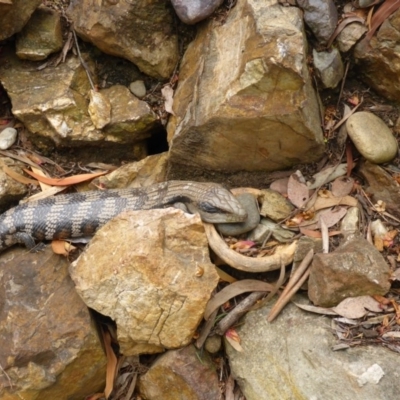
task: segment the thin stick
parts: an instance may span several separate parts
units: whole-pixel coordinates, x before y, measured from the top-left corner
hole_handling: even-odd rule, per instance
[[[77,37],[74,29],[72,29],[73,34],[76,47],[79,59],[88,77],[92,90],[96,90],[95,89],[90,73],[90,71],[86,63],[83,59],[81,55],[80,49],[78,43]]]

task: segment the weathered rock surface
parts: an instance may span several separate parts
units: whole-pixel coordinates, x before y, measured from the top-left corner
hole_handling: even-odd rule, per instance
[[[94,189],[100,187],[104,189],[144,187],[147,186],[165,181],[166,169],[168,157],[167,152],[149,156],[138,162],[128,163],[123,165],[114,171],[106,175],[97,178],[92,181],[90,185]]]
[[[37,146],[46,148],[55,145],[59,147],[96,144],[102,145],[106,142],[139,144],[142,139],[149,136],[148,130],[155,125],[155,117],[147,104],[135,98],[127,88],[116,86],[103,91],[111,103],[111,122],[101,130],[95,128],[88,111],[90,85],[85,71],[77,57],[71,56],[64,62],[55,67],[48,67],[43,70],[37,70],[38,63],[33,62],[21,61],[9,49],[3,52],[9,62],[0,64],[0,79],[12,101],[13,107],[13,114],[22,121],[30,133],[30,138]],[[94,66],[89,58],[86,62],[90,68]]]
[[[366,240],[360,237],[353,237],[349,236],[345,243],[332,252],[327,254],[316,254],[313,259],[308,286],[308,295],[311,301],[316,305],[324,307],[330,307],[335,306],[343,300],[349,297],[354,297],[368,295],[384,295],[390,290],[390,270],[385,260],[378,250]]]
[[[334,32],[338,21],[338,15],[335,3],[331,0],[297,0],[297,4],[304,12],[304,20],[318,40],[322,43],[326,43]]]
[[[171,117],[167,127],[170,144],[170,163],[184,165],[188,175],[191,167],[229,172],[240,171],[279,170],[299,162],[306,162],[318,159],[324,150],[316,98],[310,81],[306,64],[307,53],[300,9],[280,7],[275,0],[267,3],[250,0],[239,0],[228,16],[224,26],[213,20],[201,26],[195,40],[189,45],[181,65],[178,87],[174,97],[174,111],[176,115]]]
[[[350,50],[366,32],[368,29],[366,26],[358,22],[354,22],[345,26],[341,32],[337,35],[336,42],[340,51],[342,52],[346,52]]]
[[[223,0],[194,0],[189,1],[185,0],[172,0],[171,2],[178,16],[184,23],[189,24],[194,24],[208,17],[222,4]]]
[[[30,253],[23,248],[15,247],[0,256],[0,363],[2,372],[0,376],[0,398],[9,400],[30,399],[50,400],[59,399],[80,399],[94,392],[99,392],[104,388],[106,359],[94,328],[87,308],[78,295],[68,274],[68,261],[60,256],[54,254],[48,246],[44,252]]]
[[[32,15],[30,19],[21,32],[18,34],[16,44],[16,53],[19,58],[36,61],[45,59],[50,54],[61,50],[63,43],[60,15],[56,12],[46,7],[39,7]]]
[[[400,71],[400,55],[398,51],[398,47],[400,43],[400,12],[398,9],[395,13],[385,20],[377,32],[369,41],[365,38],[357,44],[354,50],[355,61],[360,66],[359,71],[365,82],[380,94],[392,100],[400,101],[400,82],[398,78]]]
[[[391,161],[398,154],[398,146],[396,138],[393,135],[391,131],[381,119],[372,113],[367,111],[363,111],[352,114],[346,121],[346,128],[349,136],[357,149],[365,159],[376,164],[379,164]]]
[[[179,210],[170,208],[147,211],[134,211],[122,214],[99,230],[89,246],[76,262],[72,264],[70,271],[78,292],[87,305],[104,315],[111,317],[117,323],[117,331],[121,352],[126,355],[160,352],[167,348],[176,348],[188,345],[203,315],[206,304],[218,282],[218,276],[213,265],[209,259],[208,242],[199,216],[187,214]]]
[[[139,389],[141,394],[148,400],[174,400],[178,399],[191,400],[221,400],[221,395],[218,378],[215,368],[211,361],[205,353],[198,355],[194,345],[189,346],[178,350],[171,350],[160,356],[150,368],[147,373],[140,378],[139,383]]]
[[[94,2],[90,0],[78,1],[74,0],[70,3],[67,13],[80,37],[91,42],[105,53],[127,59],[138,66],[142,72],[159,79],[166,79],[170,77],[178,61],[179,56],[178,49],[178,42],[173,23],[172,11],[163,0],[144,0]]]
[[[10,205],[17,202],[27,194],[28,190],[27,185],[21,183],[12,178],[4,171],[9,168],[14,171],[20,174],[24,174],[23,173],[22,169],[25,168],[25,165],[13,159],[5,157],[0,157],[0,213],[5,211]],[[7,168],[2,168],[5,166]]]
[[[368,400],[385,399],[395,399],[400,389],[400,374],[398,370],[398,354],[381,347],[361,346],[334,352],[330,348],[337,343],[331,331],[330,318],[300,310],[293,304],[289,304],[273,323],[268,323],[266,319],[271,305],[247,314],[237,329],[244,352],[238,352],[226,343],[226,348],[230,361],[231,370],[247,400],[316,399]],[[375,363],[383,369],[384,377],[374,382],[374,379],[364,380],[365,374]],[[298,296],[293,300],[309,304],[306,299]],[[373,378],[378,374],[373,374]]]
[[[0,2],[0,24],[1,28],[0,33],[0,40],[3,40],[11,36],[15,33],[19,32],[24,26],[27,22],[34,11],[42,2],[42,0],[12,0],[8,1],[4,1]]]
[[[360,164],[359,172],[366,180],[368,184],[366,191],[372,198],[375,203],[380,200],[384,202],[388,211],[399,217],[400,215],[399,207],[400,201],[400,186],[396,180],[394,180],[392,176],[382,168],[370,162],[367,161]]]

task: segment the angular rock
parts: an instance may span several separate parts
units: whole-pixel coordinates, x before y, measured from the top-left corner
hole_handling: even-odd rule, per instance
[[[165,180],[168,154],[166,153],[167,152],[149,156],[138,162],[128,163],[123,165],[109,174],[99,177],[93,180],[90,185],[94,189],[100,187],[105,189],[142,187],[149,186],[156,183],[164,182]]]
[[[13,1],[0,2],[0,24],[1,28],[0,33],[0,41],[12,36],[13,34],[18,32],[22,29],[29,19],[32,14],[35,10],[42,2],[42,0],[11,0]]]
[[[282,7],[274,1],[267,4],[253,0],[239,0],[222,26],[215,21],[210,21],[199,28],[196,38],[189,46],[182,62],[178,87],[174,97],[174,113],[167,126],[170,149],[171,170],[181,168],[189,177],[192,169],[200,168],[231,173],[235,171],[267,171],[283,169],[299,162],[307,162],[318,159],[323,151],[323,141],[315,92],[312,87],[306,64],[307,51],[300,9]]]
[[[155,124],[155,117],[149,106],[132,95],[127,88],[116,86],[101,91],[109,100],[112,108],[110,124],[102,130],[96,129],[88,112],[88,97],[90,86],[86,73],[78,58],[73,56],[68,57],[65,63],[61,63],[56,67],[49,66],[43,70],[37,70],[38,64],[34,62],[20,61],[9,48],[2,50],[9,63],[0,64],[0,79],[13,103],[13,114],[24,123],[25,127],[29,130],[29,138],[40,148],[77,146],[98,144],[104,146],[112,143],[121,144],[131,143],[135,145],[150,135],[149,131]],[[86,62],[89,68],[93,68],[93,61],[87,57]]]
[[[222,4],[223,0],[183,0],[172,0],[171,2],[180,20],[187,24],[194,24],[200,21],[205,19],[209,16]]]
[[[262,190],[263,196],[262,204],[260,214],[265,217],[267,217],[277,222],[287,218],[294,209],[293,205],[283,196],[279,193],[273,190],[269,189]]]
[[[370,162],[367,161],[360,164],[359,172],[367,182],[368,186],[366,191],[372,198],[375,203],[379,200],[384,202],[387,210],[399,218],[400,216],[400,185],[391,175],[382,168]]]
[[[368,295],[385,295],[390,288],[390,270],[385,260],[378,250],[366,240],[360,237],[349,236],[345,243],[331,253],[325,254],[316,254],[312,263],[310,277],[308,283],[308,294],[311,301],[316,305],[324,307],[331,307],[336,305],[346,298]]]
[[[239,223],[226,223],[216,224],[217,228],[220,233],[226,236],[234,236],[251,231],[259,224],[260,220],[260,215],[257,200],[252,194],[248,193],[244,193],[237,196],[236,197],[247,213],[247,218],[245,222]]]
[[[370,87],[383,96],[391,100],[400,101],[400,82],[398,79],[400,72],[400,56],[398,51],[398,47],[400,43],[400,10],[398,10],[385,20],[379,29],[369,41],[366,37],[358,43],[354,50],[354,56],[360,76]]]
[[[338,21],[338,15],[336,7],[332,0],[297,0],[297,4],[304,12],[304,20],[318,40],[322,43],[327,43],[335,29]]]
[[[382,120],[371,112],[363,111],[352,114],[346,121],[346,127],[348,134],[358,151],[369,161],[376,164],[379,164],[391,161],[398,154],[398,146],[396,138],[393,135],[391,131]]]
[[[67,13],[68,17],[73,21],[76,31],[84,40],[89,41],[105,53],[127,59],[137,65],[142,72],[159,79],[166,79],[170,77],[179,59],[178,42],[171,11],[164,0],[150,0],[110,1],[98,2],[94,4],[92,0],[79,1],[75,0],[70,3]]]
[[[128,142],[144,140],[150,136],[150,130],[157,125],[157,117],[146,102],[140,100],[130,92],[127,87],[120,85],[115,85],[107,89],[103,89],[101,92],[109,101],[111,105],[111,121],[105,126],[104,130],[107,134],[108,139],[118,142]]]
[[[96,331],[92,325],[89,311],[76,292],[68,273],[68,259],[54,254],[48,246],[44,251],[33,253],[28,252],[23,248],[14,248],[0,255],[0,305],[0,363],[2,371],[0,375],[0,398],[9,400],[28,399],[52,400],[57,399],[80,399],[95,392],[102,391],[104,387],[106,359],[99,341]]]
[[[226,349],[231,370],[242,390],[246,400],[299,399],[340,399],[347,400],[358,399],[369,400],[397,398],[400,385],[398,378],[398,354],[379,346],[358,346],[342,351],[331,351],[337,340],[330,330],[331,322],[330,318],[298,309],[295,305],[290,303],[273,323],[268,323],[267,318],[271,305],[265,306],[258,310],[250,312],[243,318],[237,330],[244,352],[237,352],[226,342]],[[378,364],[386,375],[374,383],[359,384],[366,373],[374,364]],[[296,296],[294,302],[309,303],[304,297]]]
[[[48,55],[61,50],[63,43],[60,15],[52,9],[45,7],[39,7],[32,15],[30,19],[21,32],[18,34],[16,44],[16,53],[19,58],[36,61],[45,59]]]
[[[190,346],[177,350],[171,350],[159,357],[149,369],[147,373],[139,378],[139,391],[147,400],[175,400],[179,399],[190,400],[221,400],[221,395],[218,378],[214,365],[205,353],[199,356],[194,346]]]
[[[99,230],[89,246],[76,262],[71,265],[70,272],[78,292],[87,305],[104,315],[111,317],[116,322],[119,345],[122,353],[126,355],[160,352],[167,348],[177,348],[187,345],[192,339],[194,333],[203,315],[206,304],[218,282],[218,277],[213,264],[209,261],[208,242],[199,216],[187,214],[179,210],[170,208],[145,211],[134,211],[122,214]]]
[[[330,52],[326,51],[318,52],[315,50],[313,50],[313,63],[317,73],[325,89],[326,88],[335,88],[343,78],[344,70],[343,63],[339,51],[334,47]]]

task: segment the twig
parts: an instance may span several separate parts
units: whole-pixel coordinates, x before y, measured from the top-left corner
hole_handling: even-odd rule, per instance
[[[296,292],[303,284],[308,277],[310,272],[309,265],[313,259],[314,253],[313,249],[310,249],[293,275],[290,279],[286,287],[277,301],[270,311],[266,321],[270,322],[275,319],[280,312],[290,300],[291,298]]]
[[[222,335],[233,325],[234,325],[239,318],[245,313],[260,299],[264,296],[266,292],[253,292],[243,300],[226,316],[218,323],[216,329],[216,333]]]
[[[92,80],[89,69],[86,62],[82,58],[78,42],[76,34],[74,29],[72,29],[73,34],[76,47],[79,59],[86,73],[91,86],[92,90],[95,90],[95,87]]]

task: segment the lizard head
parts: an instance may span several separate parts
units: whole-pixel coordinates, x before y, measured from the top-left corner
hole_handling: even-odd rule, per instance
[[[233,223],[242,222],[247,219],[247,214],[243,207],[231,192],[220,185],[207,183],[201,184],[197,183],[197,185],[202,186],[202,190],[198,192],[196,200],[186,205],[190,212],[198,212],[201,218],[204,222],[215,223]]]

